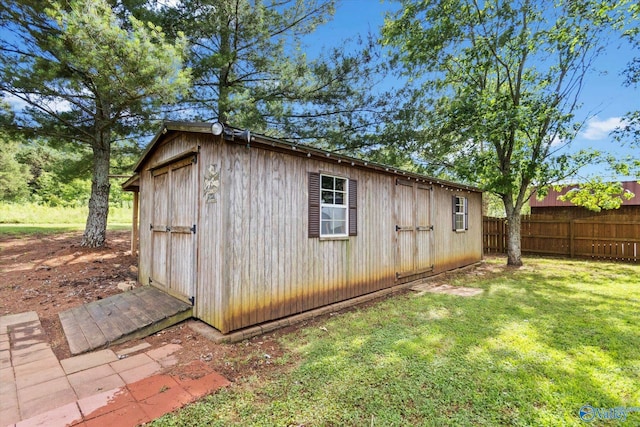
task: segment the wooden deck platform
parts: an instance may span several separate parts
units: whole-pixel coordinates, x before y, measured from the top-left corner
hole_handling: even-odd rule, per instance
[[[96,301],[59,313],[59,317],[72,354],[78,354],[150,335],[158,331],[192,317],[192,306],[173,297],[151,286],[142,286],[133,290]]]

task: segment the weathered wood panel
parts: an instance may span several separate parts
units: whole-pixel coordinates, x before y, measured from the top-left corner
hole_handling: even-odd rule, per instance
[[[249,254],[250,242],[248,230],[248,225],[251,220],[250,203],[250,176],[249,149],[238,145],[227,145],[228,152],[225,158],[224,171],[227,176],[227,181],[223,191],[228,202],[225,208],[228,209],[224,228],[227,251],[225,260],[228,266],[225,270],[228,296],[228,311],[230,329],[237,329],[249,324],[249,319],[251,307],[247,293],[251,288],[249,280]]]
[[[197,244],[198,267],[197,272],[197,285],[194,314],[197,317],[221,330],[228,329],[222,308],[227,305],[225,287],[226,283],[223,274],[226,263],[226,244],[223,237],[226,233],[225,226],[224,208],[229,201],[223,189],[229,185],[229,176],[223,168],[225,151],[220,149],[223,145],[222,140],[211,135],[201,135],[193,134],[193,140],[202,147],[200,154],[198,165],[199,170],[197,179],[199,183],[197,196],[200,212],[198,219]],[[205,181],[210,193],[207,198],[204,193]]]
[[[640,261],[640,221],[622,219],[620,215],[602,216],[595,216],[591,218],[578,219],[556,218],[548,216],[532,216],[523,216],[521,220],[521,230],[522,252],[527,253],[555,255],[574,257],[583,257],[635,262]],[[507,240],[507,232],[505,219],[484,218],[484,242],[498,242],[498,244],[485,245],[485,251],[500,252],[506,252],[506,244],[499,245]]]
[[[441,185],[434,185],[434,205],[433,209],[434,215],[434,253],[433,260],[435,273],[446,271],[476,262],[482,258],[482,210],[481,194],[473,192],[462,191]],[[452,198],[453,194],[468,198],[468,229],[460,232],[452,231]]]
[[[61,324],[69,342],[71,353],[76,354],[137,338],[147,336],[159,330],[181,321],[191,316],[191,309],[190,305],[183,303],[161,291],[147,286],[135,289],[131,291],[88,303],[59,313]]]
[[[414,187],[412,183],[397,179],[395,189],[395,212],[396,222],[395,226],[397,242],[396,255],[396,276],[405,276],[415,270],[415,229],[416,213]]]
[[[167,251],[169,244],[169,235],[168,231],[169,221],[169,214],[168,210],[171,192],[170,189],[169,171],[165,169],[162,173],[153,175],[153,215],[149,227],[151,230],[152,245],[150,257],[151,266],[150,273],[154,285],[166,288],[169,282],[168,278]]]
[[[229,280],[224,287],[229,294],[229,329],[235,329],[268,320],[285,316],[395,285],[395,264],[394,217],[388,214],[392,205],[395,182],[391,177],[338,165],[334,165],[268,151],[242,148],[234,150],[234,174],[240,171],[249,178],[248,188],[238,185],[231,191],[248,191],[249,197],[228,196],[233,200],[227,221],[230,232],[226,243],[232,255],[227,264],[232,265],[243,259],[249,267],[247,280],[241,280],[242,266],[229,274]],[[307,173],[316,171],[358,180],[360,188],[358,235],[350,238],[328,239],[309,239],[307,228],[308,208]],[[246,229],[249,242],[242,242],[241,229]],[[415,244],[411,249],[412,256],[416,253]],[[247,156],[243,161],[238,157],[243,155]],[[423,214],[426,222],[429,215]]]
[[[433,233],[431,219],[431,188],[421,184],[417,184],[415,188],[416,200],[415,208],[416,216],[415,230],[416,238],[416,258],[415,262],[416,268],[420,271],[429,270],[432,266],[431,254],[432,250],[432,239]]]
[[[170,271],[169,283],[172,292],[183,299],[188,300],[195,295],[194,284],[197,265],[195,242],[196,242],[195,234],[197,230],[196,217],[196,167],[193,162],[176,165],[175,169],[171,167],[171,182],[170,225],[170,238],[168,263]]]
[[[406,200],[396,204],[396,176],[360,168],[329,158],[325,161],[226,142],[210,135],[186,133],[160,145],[148,163],[162,165],[162,161],[199,146],[198,164],[193,166],[196,183],[193,203],[199,210],[193,223],[198,224],[196,249],[189,253],[186,242],[173,241],[170,265],[192,266],[197,275],[194,314],[224,332],[282,317],[389,287],[413,277],[396,278],[398,249],[407,254],[406,269],[414,271],[442,262],[439,272],[481,259],[481,223],[472,218],[482,209],[478,193],[470,193],[470,229],[464,233],[451,232],[451,190],[437,187],[432,192],[427,182],[418,185],[415,181],[406,186]],[[344,238],[308,238],[308,176],[309,172],[330,174],[358,181],[357,208],[357,235]],[[212,170],[217,170],[219,185],[215,201],[205,200],[202,187]],[[149,221],[156,203],[144,195],[141,199],[141,222]],[[407,221],[407,242],[398,244],[395,226]],[[142,172],[140,186],[149,189],[150,174]],[[141,249],[151,242],[150,236],[143,237],[141,227]],[[172,212],[167,215],[186,215],[186,211]],[[449,256],[437,256],[441,250],[449,251]],[[145,263],[141,258],[141,273]]]

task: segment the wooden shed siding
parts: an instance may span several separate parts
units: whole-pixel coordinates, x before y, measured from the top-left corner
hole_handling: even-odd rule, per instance
[[[459,191],[449,191],[439,186],[434,186],[434,216],[439,225],[435,229],[434,263],[435,267],[434,273],[445,271],[475,262],[482,258],[482,235],[481,194],[473,192]],[[468,229],[463,232],[452,231],[452,198],[453,194],[468,198]]]
[[[438,272],[479,261],[482,255],[481,194],[473,192],[460,193],[469,198],[469,229],[464,233],[451,232],[451,190],[435,185],[432,191],[413,185],[408,189],[414,196],[420,192],[422,198],[398,207],[396,176],[356,167],[330,159],[326,161],[227,142],[208,134],[178,132],[176,138],[169,134],[140,168],[140,281],[147,284],[150,273],[151,235],[148,224],[154,210],[153,179],[147,168],[200,146],[197,165],[197,262],[193,263],[197,275],[194,314],[224,333],[304,311],[392,286],[417,276],[397,277],[396,225],[400,215],[412,217],[412,223],[431,221],[435,231],[424,232],[421,243],[406,250],[421,259],[430,259]],[[357,235],[338,239],[308,238],[308,174],[319,172],[344,177],[358,182],[357,207]],[[207,202],[203,193],[203,184],[210,166],[218,171],[220,184],[215,202]],[[430,251],[426,256],[424,243],[431,241]],[[414,211],[428,204],[422,211]]]
[[[147,188],[150,183],[149,178],[140,176],[139,185],[139,218],[140,223],[139,230],[139,249],[138,272],[138,280],[141,284],[148,285],[148,280],[150,273],[149,266],[150,256],[150,239],[149,220],[152,203],[151,199],[153,195],[151,189]]]
[[[218,173],[221,181],[225,177],[221,170],[221,154],[223,145],[219,139],[207,134],[194,134],[192,138],[202,147],[198,161],[199,169],[198,179],[200,183],[198,197],[199,206],[198,229],[198,256],[197,287],[194,311],[195,316],[212,325],[223,325],[224,294],[222,290],[223,276],[223,262],[225,255],[225,246],[222,240],[223,232],[222,228],[224,205],[219,191],[215,196],[216,202],[207,202],[204,195],[203,184],[208,175],[210,165]]]
[[[229,145],[226,151],[230,159],[221,180],[224,198],[230,202],[225,230],[229,230],[226,241],[229,266],[234,266],[228,274],[225,288],[228,293],[229,330],[235,329],[300,312],[394,285],[395,268],[393,254],[394,242],[392,238],[395,225],[393,218],[388,214],[393,194],[393,178],[345,166],[330,164],[258,149],[248,149],[242,146]],[[308,238],[307,222],[308,214],[308,173],[318,171],[329,173],[359,181],[361,199],[358,207],[359,225],[358,236],[341,239]],[[227,178],[232,172],[235,182],[229,182]]]
[[[169,207],[165,204],[154,203],[155,193],[152,173],[147,170],[154,165],[159,164],[169,159],[187,151],[191,151],[197,148],[197,143],[191,138],[184,134],[178,134],[168,138],[160,144],[153,156],[143,165],[143,172],[140,177],[140,249],[141,253],[151,254],[152,236],[150,225],[155,211],[157,211],[159,217],[166,217]],[[139,278],[142,283],[148,284],[148,279],[151,274],[151,260],[146,257],[141,257],[139,269]]]

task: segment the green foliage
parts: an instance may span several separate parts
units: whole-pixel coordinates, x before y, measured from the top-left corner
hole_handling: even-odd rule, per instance
[[[396,296],[366,307],[342,312],[279,338],[286,349],[282,363],[272,372],[239,378],[232,386],[183,409],[152,422],[154,426],[306,425],[385,426],[584,426],[577,412],[586,403],[598,408],[635,407],[640,399],[640,318],[640,301],[634,297],[640,266],[620,264],[530,258],[526,270],[501,267],[501,259],[489,259],[482,275],[451,276],[447,283],[484,289],[480,296],[466,298],[444,294],[410,293]],[[264,349],[253,340],[240,343],[248,367],[264,361]],[[635,425],[640,419],[640,413],[630,413],[626,422]],[[276,356],[269,362],[279,364]]]
[[[596,179],[585,183],[581,184],[576,188],[571,189],[565,194],[558,197],[559,200],[570,202],[578,206],[581,206],[598,213],[602,210],[618,209],[622,204],[624,200],[629,200],[635,196],[633,193],[625,190],[620,182],[604,182],[600,179]],[[564,188],[561,186],[556,186],[555,190],[559,192]]]
[[[640,82],[640,4],[636,3],[630,3],[628,12],[630,25],[626,29],[624,36],[632,45],[637,55],[631,58],[624,73],[626,77],[625,81],[625,85],[631,87],[637,87]],[[613,132],[614,138],[632,151],[636,153],[640,150],[640,108],[629,112],[624,117],[621,126]],[[640,179],[640,158],[637,154],[623,161],[609,161],[611,168],[614,171],[621,166],[627,168],[627,175],[634,175]]]
[[[88,210],[87,206],[51,206],[38,203],[12,203],[0,202],[0,224],[11,225],[19,224],[24,226],[37,225],[63,226],[70,225],[81,229],[85,222]],[[122,206],[110,208],[109,224],[114,225],[126,225],[130,226],[132,219],[132,204],[123,203]]]
[[[32,176],[27,165],[20,163],[17,159],[17,155],[19,151],[19,143],[10,139],[9,137],[0,133],[0,200],[5,201],[16,201],[25,200],[29,194],[28,182],[31,180]]]
[[[182,67],[187,41],[179,33],[171,43],[167,41],[161,27],[143,22],[130,15],[125,19],[117,15],[106,0],[48,1],[10,1],[0,4],[0,26],[10,36],[0,40],[0,89],[29,105],[15,120],[18,129],[31,136],[35,135],[76,148],[80,155],[86,154],[87,145],[91,152],[92,183],[88,217],[83,244],[89,246],[101,246],[104,242],[108,210],[110,158],[114,141],[143,131],[162,105],[176,101],[189,87],[189,72]]]
[[[377,84],[375,72],[380,64],[375,40],[371,37],[345,41],[342,46],[322,51],[319,57],[310,60],[305,52],[307,37],[318,27],[331,19],[335,9],[336,0],[187,0],[159,9],[155,21],[171,32],[177,29],[184,31],[190,42],[190,61],[194,82],[191,93],[181,103],[178,114],[198,120],[219,120],[257,132],[341,149],[381,119],[379,115],[391,98],[387,96],[375,97],[370,89]],[[137,12],[144,16],[149,10]]]
[[[583,166],[606,159],[596,151],[583,151],[573,154],[566,150],[580,130],[573,117],[585,78],[594,59],[605,46],[606,36],[623,25],[625,17],[621,10],[626,1],[615,2],[593,1],[557,1],[551,11],[541,3],[528,0],[520,2],[500,1],[442,0],[431,2],[400,0],[403,9],[387,19],[383,31],[383,41],[395,49],[395,60],[403,65],[406,75],[415,78],[417,82],[411,102],[406,108],[419,111],[405,115],[411,119],[404,125],[423,130],[413,144],[426,162],[496,194],[503,200],[506,214],[514,228],[510,230],[509,263],[520,264],[519,227],[516,220],[533,191],[573,175]]]
[[[73,224],[30,224],[26,225],[20,224],[4,224],[0,223],[0,236],[5,236],[18,237],[34,235],[43,235],[58,234],[67,232],[80,231],[84,228],[84,221],[83,223]],[[108,230],[127,230],[131,228],[131,224],[125,224],[113,223],[109,220]]]
[[[195,109],[198,118],[209,120],[218,118],[241,127],[249,127],[256,131],[266,131],[268,118],[282,114],[283,103],[290,99],[299,99],[309,70],[305,56],[299,50],[300,37],[311,32],[333,14],[334,0],[315,0],[311,1],[291,0],[275,2],[270,1],[226,0],[189,0],[177,3],[174,7],[163,7],[155,20],[167,29],[184,31],[190,42],[190,59],[194,80],[193,90],[186,101],[191,109]]]

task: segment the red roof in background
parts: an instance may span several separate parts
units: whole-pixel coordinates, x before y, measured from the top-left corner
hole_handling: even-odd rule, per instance
[[[544,199],[540,200],[537,199],[535,194],[530,198],[529,203],[531,207],[576,207],[573,203],[558,200],[558,196],[566,194],[570,189],[576,188],[580,185],[570,185],[563,188],[562,192],[557,192],[551,188],[548,194]],[[627,206],[634,205],[640,205],[640,184],[636,181],[627,181],[622,183],[622,187],[636,195],[629,200],[623,199],[623,205]]]

